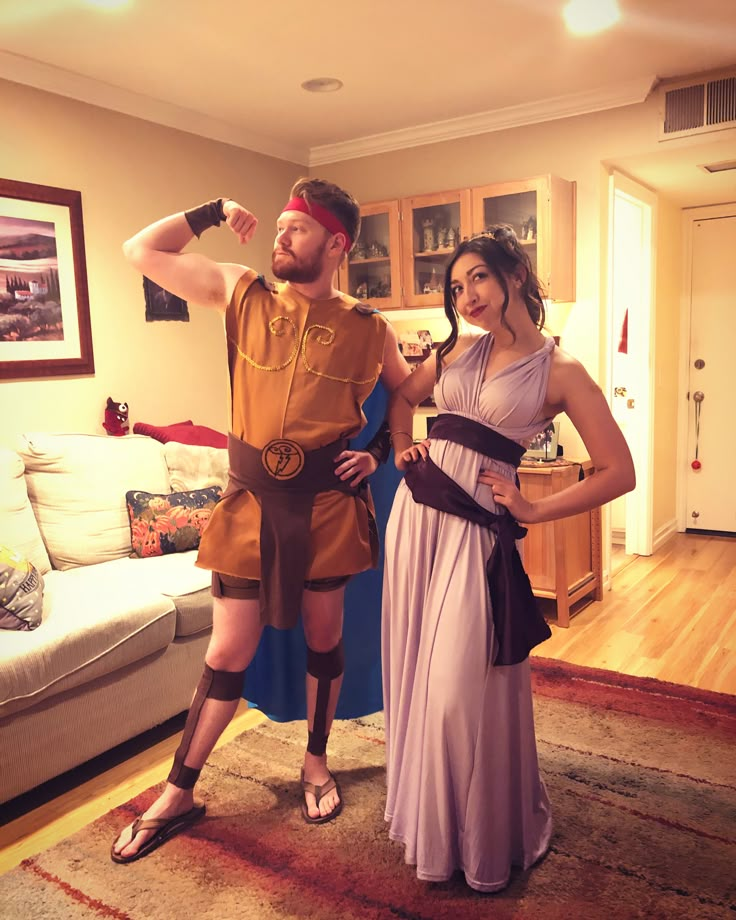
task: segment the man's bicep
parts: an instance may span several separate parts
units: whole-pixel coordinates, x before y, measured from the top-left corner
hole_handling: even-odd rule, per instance
[[[387,325],[383,356],[383,366],[380,377],[382,383],[389,392],[395,391],[411,373],[411,369],[398,348],[398,338],[393,327]]]
[[[171,253],[149,250],[143,260],[130,260],[144,275],[166,290],[192,304],[207,307],[217,307],[224,309],[229,298],[227,280],[227,273],[224,266],[198,253]]]

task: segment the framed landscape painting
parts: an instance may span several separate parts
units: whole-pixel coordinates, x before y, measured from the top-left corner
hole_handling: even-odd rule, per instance
[[[81,201],[81,192],[0,178],[0,379],[6,380],[38,377],[94,374],[94,366]]]

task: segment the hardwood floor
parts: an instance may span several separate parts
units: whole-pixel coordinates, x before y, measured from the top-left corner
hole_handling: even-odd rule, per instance
[[[736,691],[736,538],[678,534],[651,557],[637,557],[614,575],[612,590],[604,593],[603,601],[589,605],[574,616],[568,629],[553,628],[553,636],[535,651],[540,656],[732,694]]]
[[[553,635],[538,651],[537,655],[736,695],[736,539],[678,534],[651,557],[637,557],[618,571],[602,601],[588,605],[573,617],[569,629],[552,626]],[[180,737],[178,732],[150,744],[110,766],[108,757],[72,773],[65,791],[25,796],[20,809],[15,802],[16,816],[0,827],[0,873],[6,872],[25,858],[47,848],[165,777]],[[224,743],[264,719],[262,714],[243,705],[219,743]]]

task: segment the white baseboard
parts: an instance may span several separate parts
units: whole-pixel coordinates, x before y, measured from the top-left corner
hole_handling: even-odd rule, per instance
[[[653,545],[653,552],[655,552],[676,533],[678,532],[677,522],[674,518],[659,527],[654,534]]]

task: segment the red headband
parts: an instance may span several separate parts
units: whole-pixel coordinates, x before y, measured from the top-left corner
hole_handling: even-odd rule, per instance
[[[352,247],[353,242],[351,237],[339,219],[325,208],[316,203],[308,203],[304,198],[296,197],[289,200],[282,210],[282,212],[289,211],[297,211],[308,214],[324,227],[329,233],[333,234],[342,233],[345,237],[345,251],[349,252]]]

